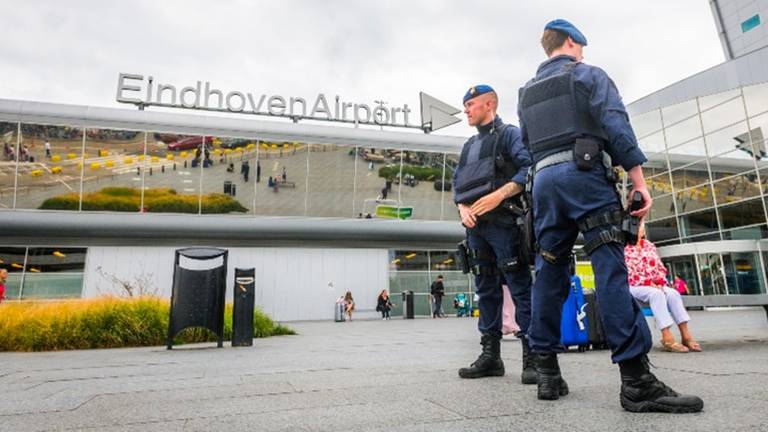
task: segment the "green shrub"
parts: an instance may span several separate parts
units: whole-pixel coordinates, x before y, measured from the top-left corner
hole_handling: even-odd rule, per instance
[[[0,351],[35,351],[165,345],[166,341],[170,306],[167,300],[151,297],[124,299],[105,297],[96,299],[41,303],[28,302],[0,304]],[[274,323],[271,319],[257,309],[254,315],[254,336],[258,338],[279,335],[295,334],[291,329]],[[174,339],[174,344],[215,341],[216,337],[212,332],[201,329],[186,329]],[[232,305],[226,305],[224,337],[230,341],[232,333]]]
[[[82,208],[87,211],[103,211],[138,212],[141,202],[140,189],[124,187],[108,187],[93,193],[85,193],[83,197]],[[198,213],[200,204],[198,195],[180,195],[172,188],[156,188],[144,190],[144,206],[149,212],[168,213]],[[208,214],[218,214],[234,212],[247,212],[247,208],[228,195],[212,193],[202,196],[202,212]],[[47,199],[41,204],[40,208],[50,210],[79,210],[79,193],[69,193]]]

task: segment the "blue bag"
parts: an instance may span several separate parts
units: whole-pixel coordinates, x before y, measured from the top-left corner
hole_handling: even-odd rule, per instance
[[[561,324],[561,343],[567,348],[571,346],[578,346],[580,351],[585,351],[589,343],[588,332],[588,325],[583,292],[580,280],[575,274],[571,279],[571,285],[568,296],[563,305]]]

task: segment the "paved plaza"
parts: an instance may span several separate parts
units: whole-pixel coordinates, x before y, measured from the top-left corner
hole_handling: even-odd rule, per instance
[[[363,320],[343,323],[323,322],[290,323],[299,335],[255,340],[253,347],[216,349],[214,344],[189,345],[168,351],[161,347],[42,353],[0,353],[0,431],[94,430],[109,431],[251,430],[256,431],[664,431],[729,431],[768,430],[768,323],[763,308],[693,312],[692,328],[702,342],[704,353],[680,355],[653,350],[655,373],[675,388],[698,394],[706,400],[703,413],[686,415],[634,414],[622,411],[618,402],[619,383],[617,368],[610,364],[607,351],[564,354],[561,362],[572,393],[558,402],[536,401],[535,387],[519,384],[520,348],[516,340],[504,340],[502,348],[508,376],[471,381],[459,379],[455,370],[473,360],[479,350],[475,319]]]

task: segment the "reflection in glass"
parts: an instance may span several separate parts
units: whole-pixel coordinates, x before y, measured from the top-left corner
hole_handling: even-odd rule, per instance
[[[675,197],[678,213],[682,214],[688,212],[710,207],[714,206],[713,196],[708,183],[700,186],[678,191],[676,192]]]
[[[669,149],[669,155],[670,163],[674,165],[676,163],[689,163],[698,160],[704,159],[707,155],[703,138],[697,138],[689,141]]]
[[[675,210],[672,195],[667,194],[655,197],[652,204],[651,213],[648,220],[656,220],[675,215]]]
[[[182,151],[173,154],[174,160],[179,166],[183,166],[183,162],[189,162],[190,166],[195,159],[208,161],[203,167],[198,166],[194,170],[202,170],[202,212],[206,214],[219,213],[253,214],[255,196],[261,179],[260,174],[261,165],[257,158],[259,149],[258,140],[245,138],[231,137],[210,137],[210,143],[206,144],[208,155],[204,154],[198,159],[197,150]],[[222,206],[213,206],[212,202],[218,202]]]
[[[396,270],[400,271],[405,270],[429,270],[429,262],[428,253],[425,251],[404,251],[400,250],[398,251],[390,251],[390,270]]]
[[[421,219],[440,220],[443,212],[442,179],[444,170],[443,163],[444,154],[440,153],[404,151],[402,171],[404,180],[400,190],[402,205],[413,208],[413,219]],[[399,178],[395,178],[396,183]]]
[[[140,160],[141,170],[137,169],[135,173],[143,185],[142,211],[165,213],[183,213],[198,214],[200,210],[200,190],[203,160],[208,170],[214,167],[211,150],[212,138],[193,135],[182,135],[147,132],[146,155],[139,154],[136,158]],[[172,169],[175,162],[176,170]],[[202,147],[205,138],[205,148]]]
[[[638,143],[642,151],[647,154],[652,153],[663,152],[665,149],[664,135],[662,131],[660,131],[645,137],[638,140]]]
[[[257,167],[261,165],[261,176],[260,181],[257,185],[255,214],[259,215],[282,216],[306,216],[308,202],[307,187],[310,144],[295,142],[259,142],[258,161]],[[237,159],[235,166],[236,173],[239,168]],[[321,153],[321,146],[318,146],[317,151]]]
[[[693,99],[688,101],[662,108],[663,123],[667,127],[697,114],[697,107],[696,100]]]
[[[65,126],[30,124],[21,124],[21,143],[18,154],[18,171],[16,201],[16,208],[31,209],[79,210],[83,148],[83,137],[81,129]]]
[[[740,89],[737,88],[723,92],[710,95],[704,96],[699,97],[699,107],[702,113],[707,110],[714,107],[722,104],[741,95]]]
[[[714,209],[709,209],[707,210],[684,215],[679,218],[679,224],[681,233],[684,237],[688,237],[705,234],[718,231],[718,227],[716,215]]]
[[[723,231],[723,240],[756,240],[766,238],[768,237],[768,225],[764,224],[763,224]]]
[[[762,200],[758,198],[738,203],[733,205],[723,206],[717,206],[720,213],[720,219],[723,229],[727,229],[750,225],[760,224],[766,222]]]
[[[308,216],[341,217],[349,218],[356,216],[353,212],[355,189],[355,165],[358,161],[355,152],[356,148],[331,145],[312,145],[309,157],[309,173]],[[358,167],[358,174],[364,174],[367,170],[362,165]],[[380,195],[384,195],[385,184],[382,179]]]
[[[713,183],[713,187],[715,191],[717,201],[720,206],[726,204],[736,202],[748,198],[760,195],[760,188],[757,179],[755,170],[720,180]]]
[[[3,152],[0,158],[0,210],[12,209],[14,201],[16,168],[18,152],[18,123],[0,122],[0,136],[3,146]]]
[[[645,176],[647,186],[652,197],[656,198],[654,197],[664,194],[668,194],[672,192],[672,188],[670,179],[669,172],[665,172],[658,175],[652,175],[651,176],[652,172],[648,172]],[[646,171],[645,167],[643,170]]]
[[[726,288],[723,265],[720,254],[714,253],[709,254],[698,254],[699,267],[703,288],[703,295],[728,294]]]
[[[691,187],[703,184],[709,181],[709,178],[705,161],[700,161],[674,170],[671,173],[673,184],[676,190],[680,190]]]
[[[702,136],[702,132],[699,117],[695,116],[672,126],[667,127],[665,130],[667,147],[671,149],[676,146]]]
[[[655,243],[661,241],[671,240],[679,238],[679,236],[676,218],[672,217],[661,220],[655,220],[652,222],[647,223],[647,235],[649,239]]]
[[[731,100],[709,110],[701,113],[702,124],[704,129],[704,133],[706,134],[732,124],[746,120],[742,99],[739,97]]]
[[[756,252],[730,252],[722,255],[728,289],[728,294],[760,294],[766,292],[766,288],[762,269],[759,264],[759,258]]]
[[[410,187],[406,183],[410,184],[416,181],[415,177],[401,172],[401,159],[406,161],[410,160],[410,153],[392,149],[370,148],[359,148],[357,160],[357,174],[355,178],[356,199],[355,208],[358,217],[369,217],[388,218],[407,217],[415,209],[404,205],[402,200],[401,189]],[[400,181],[401,177],[405,178],[403,182]],[[383,192],[386,187],[386,194]]]
[[[670,277],[673,281],[675,277],[679,277],[685,281],[688,287],[688,295],[700,295],[701,293],[694,255],[689,255],[687,256],[678,256],[670,258],[664,258],[663,260],[669,271]]]
[[[5,299],[9,300],[19,298],[21,286],[26,259],[26,248],[22,247],[0,247],[0,268],[5,268],[8,272],[8,277],[5,284]]]
[[[637,137],[642,138],[652,134],[653,133],[661,130],[662,126],[660,112],[661,111],[657,109],[652,111],[634,116],[630,118],[630,122]],[[641,144],[641,148],[645,149]]]
[[[458,271],[460,270],[457,257],[455,251],[430,251],[430,266],[432,271]]]
[[[752,150],[746,122],[741,122],[712,133],[706,136],[706,143],[709,155],[714,156],[724,153],[730,152],[739,149],[746,155],[752,156]]]
[[[760,84],[756,85],[746,86],[743,89],[745,102],[748,115],[753,116],[768,111],[768,84]]]
[[[137,131],[87,128],[85,142],[85,152],[86,156],[84,165],[82,211],[104,211],[137,212],[141,209],[142,191],[142,159],[144,154],[145,140],[145,133]],[[160,172],[152,173],[161,176]]]
[[[86,249],[82,248],[29,248],[22,289],[21,299],[38,298],[58,298],[77,297],[81,296],[86,253]]]

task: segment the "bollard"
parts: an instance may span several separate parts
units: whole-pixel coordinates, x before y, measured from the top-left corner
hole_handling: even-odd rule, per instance
[[[163,164],[161,167],[161,173],[164,173],[165,171],[165,167]]]

